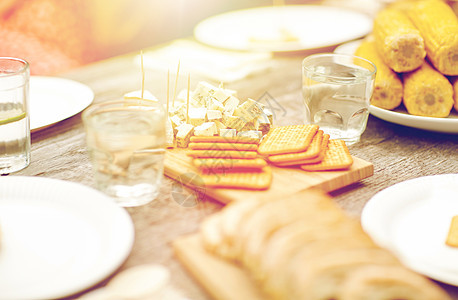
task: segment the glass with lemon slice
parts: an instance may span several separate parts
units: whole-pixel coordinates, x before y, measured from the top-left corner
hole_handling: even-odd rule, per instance
[[[29,81],[30,73],[28,63],[22,59],[6,57],[0,57],[0,174],[7,174],[18,171],[28,166],[30,161],[30,130],[28,109],[29,87]]]

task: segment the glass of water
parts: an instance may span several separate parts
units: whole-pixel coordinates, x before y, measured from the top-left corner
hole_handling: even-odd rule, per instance
[[[85,110],[82,116],[86,131],[87,148],[92,162],[96,187],[113,198],[119,205],[127,207],[143,205],[155,199],[158,195],[163,175],[165,148],[165,111],[159,103],[146,100],[119,100],[121,101],[106,102],[94,105]]]
[[[29,165],[30,161],[30,131],[28,105],[29,97],[29,79],[30,77],[29,64],[25,61],[21,59],[8,57],[0,57],[0,174],[6,174],[21,170]]]
[[[373,90],[376,71],[376,67],[372,62],[356,56],[341,54],[324,53],[309,56],[304,59],[302,65],[302,89],[306,112],[306,123],[319,125],[321,129],[333,139],[342,139],[349,145],[358,142],[366,127],[369,112],[370,100]]]

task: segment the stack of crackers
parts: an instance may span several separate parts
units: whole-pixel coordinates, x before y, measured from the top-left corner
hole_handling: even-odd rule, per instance
[[[323,133],[317,125],[291,125],[272,128],[263,139],[248,137],[198,136],[191,136],[187,154],[193,158],[193,164],[201,171],[200,175],[206,186],[228,188],[239,188],[260,190],[266,189],[271,185],[272,173],[269,163],[279,167],[297,166],[306,171],[319,171],[342,170],[350,168],[353,160],[344,141],[335,139],[329,139],[329,135]]]

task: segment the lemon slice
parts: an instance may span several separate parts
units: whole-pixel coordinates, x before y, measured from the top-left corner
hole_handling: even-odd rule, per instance
[[[0,125],[2,125],[17,121],[22,119],[25,118],[26,114],[27,113],[19,109],[14,109],[12,110],[4,111],[0,111]]]

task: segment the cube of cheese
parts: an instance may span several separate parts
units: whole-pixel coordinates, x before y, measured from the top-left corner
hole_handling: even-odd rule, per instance
[[[229,128],[236,129],[237,131],[241,131],[246,124],[246,122],[241,118],[237,116],[229,116],[224,119],[224,124]]]
[[[173,132],[174,135],[176,135],[178,131],[178,127],[182,125],[184,122],[176,115],[175,115],[170,118],[169,117],[169,121],[171,125]]]
[[[178,127],[178,131],[176,137],[176,141],[177,147],[185,148],[189,145],[190,138],[193,134],[194,130],[194,126],[193,125],[185,123]]]
[[[197,136],[212,136],[218,133],[218,130],[216,124],[213,122],[206,122],[199,126],[196,126],[194,129],[194,135]]]
[[[234,115],[242,118],[247,122],[249,122],[260,116],[262,114],[262,110],[256,101],[252,99],[248,98],[245,102],[241,104],[235,109],[234,114]]]
[[[185,120],[186,118],[186,103],[182,103],[169,108],[169,117],[177,116],[180,120]]]
[[[196,88],[192,94],[193,99],[200,105],[196,106],[197,107],[207,107],[207,103],[208,103],[212,96],[218,88],[206,82],[202,81],[197,84]]]
[[[239,104],[239,102],[240,102],[238,98],[231,96],[223,103],[224,105],[224,112],[227,114],[232,115]]]
[[[273,114],[271,110],[269,108],[265,107],[264,106],[263,111],[264,115],[266,115],[271,125],[273,125]]]
[[[216,88],[212,96],[214,99],[221,103],[224,103],[231,95],[232,94],[227,94],[223,89],[219,88],[217,90]]]
[[[216,120],[212,122],[216,123],[214,124],[217,126],[218,130],[222,129],[226,129],[227,127],[225,124],[220,121]]]
[[[207,120],[210,121],[218,120],[222,120],[222,112],[219,110],[217,110],[207,109]]]
[[[242,131],[237,134],[237,137],[247,137],[252,138],[261,139],[263,135],[261,131],[251,130],[247,131]]]
[[[194,126],[198,126],[203,124],[206,120],[206,116],[207,108],[203,107],[198,107],[200,108],[190,108],[189,111],[189,122]]]
[[[271,124],[267,116],[263,113],[263,114],[254,120],[255,130],[261,131],[263,134],[264,136],[270,130],[271,126]]]
[[[146,90],[143,91],[143,97],[143,99],[141,94],[142,92],[141,90],[137,90],[129,92],[125,94],[124,95],[124,99],[129,100],[127,99],[139,100],[143,100],[141,99],[158,102],[158,100],[150,91]]]
[[[233,138],[236,137],[237,133],[236,129],[220,129],[219,131],[219,135],[223,137]]]
[[[207,109],[215,110],[224,111],[224,105],[220,102],[217,100],[212,98],[210,102],[208,103],[207,104]]]

